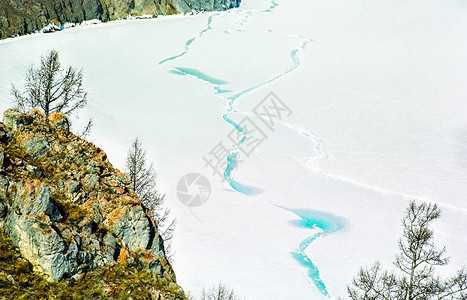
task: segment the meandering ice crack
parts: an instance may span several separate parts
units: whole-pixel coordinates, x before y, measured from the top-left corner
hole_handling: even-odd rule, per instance
[[[343,229],[347,226],[347,220],[332,213],[308,209],[293,209],[277,206],[278,207],[283,209],[296,215],[299,219],[292,221],[292,225],[303,228],[309,228],[315,230],[314,234],[308,237],[300,243],[297,249],[291,252],[292,257],[303,266],[308,269],[308,275],[320,293],[330,298],[330,295],[325,284],[321,279],[318,267],[314,264],[310,258],[305,252],[312,242],[319,238],[339,231]]]
[[[259,194],[263,191],[262,190],[256,187],[255,187],[240,183],[232,178],[232,173],[235,169],[237,164],[237,157],[239,153],[237,148],[234,144],[235,149],[227,156],[227,161],[228,163],[225,171],[224,172],[224,177],[225,179],[234,190],[246,195],[251,196]]]
[[[269,79],[255,84],[242,90],[232,91],[222,87],[229,83],[222,79],[213,77],[197,69],[182,67],[175,67],[171,69],[172,73],[185,76],[188,75],[212,85],[214,89],[214,93],[226,100],[226,108],[222,116],[224,120],[237,130],[239,138],[236,144],[233,145],[230,154],[226,157],[227,161],[227,166],[223,174],[225,179],[234,190],[246,195],[256,195],[262,192],[261,189],[238,182],[233,178],[233,174],[238,165],[240,153],[239,146],[248,140],[244,128],[229,116],[234,112],[239,112],[233,108],[236,100],[257,89],[278,80],[297,69],[300,65],[299,53],[307,48],[305,47],[313,40],[300,36],[291,36],[302,40],[298,48],[290,50],[291,67],[278,74],[272,75]],[[314,233],[302,241],[294,251],[291,251],[291,255],[294,259],[308,270],[308,276],[321,294],[330,297],[329,293],[324,282],[322,281],[318,267],[317,267],[306,253],[307,248],[320,237],[326,236],[341,230],[345,227],[347,221],[343,218],[327,212],[323,212],[309,209],[292,209],[281,207],[280,208],[296,215],[299,219],[293,221],[294,226],[312,229]],[[318,156],[313,158],[312,161],[328,159],[328,155],[325,148],[324,140],[318,136],[308,131],[306,131],[284,122],[284,125],[296,130],[300,135],[309,139],[314,143]],[[207,27],[198,34],[198,36],[190,39],[185,43],[185,50],[181,53],[161,61],[159,64],[163,64],[181,57],[187,54],[191,46],[195,40],[203,35],[208,31],[214,29],[211,25],[214,17],[220,14],[216,14],[208,17]],[[272,0],[267,9],[260,11],[252,11],[244,12],[245,16],[240,23],[244,28],[246,22],[256,13],[270,12],[278,6],[276,2]],[[275,33],[270,30],[267,33]]]
[[[247,138],[244,133],[244,129],[237,123],[230,118],[230,114],[235,111],[234,108],[234,104],[236,100],[246,94],[275,81],[295,70],[301,65],[298,56],[299,51],[304,50],[306,46],[312,40],[308,39],[305,39],[298,49],[294,49],[289,53],[292,60],[292,66],[283,72],[274,76],[268,80],[259,83],[255,85],[236,93],[231,96],[226,98],[228,101],[226,106],[226,110],[222,117],[227,122],[233,126],[242,136],[238,141],[236,146],[234,145],[231,153],[227,158],[228,164],[224,174],[224,178],[234,190],[247,195],[255,195],[262,192],[260,189],[244,185],[241,184],[232,179],[232,172],[237,164],[239,153],[238,145],[240,145],[247,141]]]
[[[240,183],[232,178],[233,173],[238,165],[239,151],[239,146],[247,141],[244,129],[230,117],[231,113],[235,112],[234,107],[235,101],[246,94],[251,92],[263,86],[271,83],[292,72],[300,66],[300,61],[298,55],[300,51],[305,50],[307,45],[312,40],[302,37],[296,37],[302,39],[300,46],[296,49],[291,50],[290,57],[292,64],[289,68],[282,72],[273,76],[266,80],[253,85],[243,90],[237,91],[232,91],[221,87],[228,82],[217,78],[212,77],[196,69],[181,67],[176,67],[171,70],[172,73],[180,75],[190,75],[198,79],[213,85],[216,94],[218,94],[227,101],[226,108],[222,116],[223,119],[237,130],[240,137],[236,144],[233,145],[230,154],[226,157],[227,161],[227,166],[223,174],[224,178],[234,190],[246,195],[255,195],[261,193],[261,189]],[[185,43],[185,50],[181,53],[163,60],[159,63],[160,65],[179,58],[187,54],[191,46],[196,39],[202,36],[208,31],[213,29],[212,24],[214,17],[220,15],[217,13],[208,17],[207,27],[200,32],[197,36],[190,39]],[[270,4],[266,10],[256,11],[247,11],[240,23],[243,26],[254,13],[260,13],[269,12],[275,9],[278,5],[274,0],[270,0]],[[222,94],[232,94],[229,96]]]
[[[216,16],[220,14],[218,13],[212,15],[208,18],[207,27],[201,31],[200,32],[197,36],[191,38],[185,43],[185,47],[184,51],[179,54],[165,59],[159,62],[159,66],[169,61],[171,61],[179,58],[187,54],[191,45],[196,39],[201,37],[208,31],[212,29],[211,24],[213,20],[214,16]]]

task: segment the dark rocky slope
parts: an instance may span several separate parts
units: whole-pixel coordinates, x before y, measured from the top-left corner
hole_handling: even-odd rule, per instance
[[[120,18],[125,18],[130,15],[141,15],[145,14],[155,16],[189,12],[193,10],[200,11],[204,11],[223,10],[239,6],[239,0],[0,0],[0,38],[5,38],[34,32],[43,28],[49,23],[62,24],[68,22],[79,23],[85,20],[98,19],[102,21],[108,21]]]
[[[8,109],[0,126],[0,225],[3,229],[2,241],[9,239],[17,249],[17,253],[4,245],[0,245],[0,267],[3,259],[16,259],[7,265],[15,265],[23,259],[23,267],[39,282],[42,277],[53,285],[65,281],[68,288],[75,282],[83,284],[85,278],[91,282],[87,284],[95,292],[100,291],[93,299],[121,292],[127,297],[132,295],[131,290],[147,293],[142,299],[185,299],[182,289],[176,284],[175,275],[166,257],[162,238],[158,233],[158,229],[149,212],[141,203],[126,176],[112,166],[102,150],[69,132],[67,119],[62,114],[52,114],[47,121],[37,109],[25,114]],[[21,284],[22,272],[17,273],[19,267],[8,270],[0,270],[0,295],[5,295],[5,291]]]

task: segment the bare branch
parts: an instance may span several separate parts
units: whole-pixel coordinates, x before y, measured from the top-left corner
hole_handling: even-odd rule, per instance
[[[82,70],[77,71],[74,67],[68,67],[65,72],[62,72],[58,52],[52,49],[46,55],[41,57],[41,62],[39,67],[31,66],[28,70],[25,76],[25,89],[23,92],[13,87],[12,94],[19,109],[24,111],[39,107],[47,116],[55,112],[64,113],[67,117],[77,110],[86,106],[87,102],[87,93],[84,91],[82,83],[83,77]]]
[[[436,204],[422,203],[417,205],[415,201],[411,201],[402,220],[403,236],[398,243],[400,252],[396,257],[394,264],[404,276],[399,277],[387,272],[382,272],[379,263],[375,264],[371,269],[362,268],[352,282],[352,286],[348,286],[348,293],[351,299],[357,300],[364,299],[384,300],[389,299],[414,300],[439,300],[443,299],[454,300],[467,299],[467,273],[464,268],[458,272],[456,276],[447,280],[443,280],[435,274],[434,266],[444,266],[450,261],[444,256],[446,252],[445,247],[438,249],[433,241],[433,232],[428,226],[430,222],[440,217],[440,211]]]
[[[142,144],[138,138],[136,138],[131,145],[126,158],[125,167],[125,171],[132,185],[133,189],[139,197],[143,205],[151,211],[151,215],[156,222],[159,230],[159,233],[165,242],[166,250],[168,257],[170,257],[171,246],[170,241],[172,240],[176,221],[170,217],[170,210],[163,206],[165,198],[165,195],[159,193],[156,188],[156,183],[157,175],[152,164],[148,165],[146,157],[146,151],[143,149]]]

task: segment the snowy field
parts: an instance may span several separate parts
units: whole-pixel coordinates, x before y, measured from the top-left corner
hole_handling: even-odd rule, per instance
[[[78,128],[91,117],[95,124],[91,139],[106,151],[114,165],[121,168],[132,139],[139,136],[158,172],[158,185],[178,222],[176,229],[174,265],[179,283],[194,295],[220,281],[248,299],[326,299],[346,296],[346,286],[361,266],[381,259],[383,267],[391,268],[401,230],[400,221],[409,199],[436,201],[442,210],[442,218],[434,224],[436,243],[447,247],[451,262],[439,272],[450,275],[467,261],[467,2],[462,0],[366,0],[312,0],[278,1],[245,0],[239,9],[191,16],[178,16],[147,20],[122,21],[70,29],[58,33],[29,36],[0,42],[0,111],[11,107],[10,84],[22,84],[24,74],[30,64],[39,62],[40,55],[53,48],[59,51],[63,65],[83,66],[85,86],[89,94],[89,104],[75,124]],[[211,185],[210,198],[200,207],[186,207],[178,198],[176,188],[180,179],[187,173],[202,173]]]

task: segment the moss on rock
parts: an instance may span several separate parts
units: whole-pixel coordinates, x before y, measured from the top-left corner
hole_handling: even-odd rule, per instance
[[[24,290],[25,298],[51,299],[49,295],[56,295],[61,299],[103,299],[108,296],[118,299],[126,299],[130,296],[134,299],[184,299],[183,291],[176,283],[175,275],[166,257],[163,243],[156,224],[133,190],[126,176],[112,166],[103,150],[71,133],[64,126],[57,126],[56,122],[67,123],[63,116],[56,116],[51,120],[46,120],[44,116],[34,111],[25,115],[9,109],[4,116],[4,123],[0,123],[0,226],[4,231],[0,245],[0,295],[16,295],[12,299],[22,299],[19,291]],[[162,294],[166,298],[158,298]]]
[[[68,299],[72,300],[85,299],[130,299],[130,297],[134,299],[187,299],[182,289],[172,282],[161,278],[155,280],[153,276],[142,268],[138,268],[130,263],[114,264],[107,265],[71,278],[65,279],[59,282],[49,282],[43,278],[41,274],[33,271],[33,266],[21,256],[20,252],[0,228],[0,300],[7,299]]]

